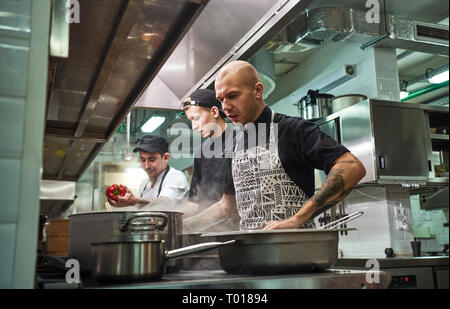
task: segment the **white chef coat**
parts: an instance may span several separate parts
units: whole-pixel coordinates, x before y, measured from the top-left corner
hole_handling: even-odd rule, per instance
[[[161,182],[164,174],[164,172],[159,175],[155,184],[152,188],[151,184],[151,180],[147,177],[141,182],[139,189],[139,196],[144,199],[150,199],[158,197],[158,193],[160,186],[161,186],[161,191],[159,196],[164,197],[170,198],[172,200],[182,200],[187,194],[189,190],[189,186],[188,182],[187,177],[183,172],[176,169],[171,166],[161,185]]]

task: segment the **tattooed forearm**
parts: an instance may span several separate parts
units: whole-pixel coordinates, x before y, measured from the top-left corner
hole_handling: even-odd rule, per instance
[[[345,171],[341,169],[332,169],[329,174],[321,188],[318,191],[311,199],[316,203],[317,208],[321,208],[326,205],[330,202],[328,200],[345,189],[345,183],[342,174]]]
[[[351,153],[347,152],[337,159],[332,166],[328,175],[321,187],[305,204],[299,212],[298,216],[307,218],[308,219],[317,215],[335,205],[348,196],[354,187],[365,175],[365,169],[361,162],[355,157]]]

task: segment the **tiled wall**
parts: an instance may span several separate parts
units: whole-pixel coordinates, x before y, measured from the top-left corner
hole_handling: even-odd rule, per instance
[[[39,206],[39,185],[41,160],[47,74],[48,42],[50,0],[37,1],[27,0],[0,0],[0,169],[0,193],[2,200],[0,211],[0,288],[32,288],[34,284],[34,274]]]
[[[449,227],[444,227],[444,223],[448,223],[448,208],[445,210],[441,209],[435,210],[422,210],[420,207],[419,195],[411,195],[411,203],[412,215],[414,227],[414,236],[420,238],[435,238],[436,240],[434,248],[436,250],[443,249],[444,244],[449,244]]]
[[[347,224],[347,228],[356,228],[356,231],[349,231],[348,235],[340,236],[339,243],[339,248],[343,253],[343,257],[362,257],[385,258],[385,248],[393,248],[396,254],[405,255],[411,253],[410,241],[414,239],[413,234],[409,197],[408,192],[401,188],[395,187],[366,187],[355,189],[344,201],[345,210],[347,214],[359,211],[363,211],[364,215]],[[405,219],[405,224],[400,224],[401,219]],[[394,213],[401,212],[396,216]]]

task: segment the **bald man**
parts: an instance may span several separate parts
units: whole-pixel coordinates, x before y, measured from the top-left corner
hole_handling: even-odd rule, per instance
[[[293,117],[275,113],[263,102],[263,86],[256,70],[252,65],[244,61],[234,61],[223,67],[216,76],[215,87],[217,99],[222,102],[222,108],[228,118],[236,125],[242,126],[243,132],[237,139],[225,187],[225,193],[220,201],[206,210],[183,223],[186,229],[195,230],[197,226],[207,225],[227,217],[239,218],[241,230],[267,229],[285,229],[307,227],[313,227],[312,222],[313,217],[343,200],[365,174],[365,169],[359,160],[346,148],[321,131],[315,124],[298,117]],[[315,194],[314,169],[324,170],[327,177],[319,190]],[[266,137],[257,141],[258,145],[251,145],[253,134]]]

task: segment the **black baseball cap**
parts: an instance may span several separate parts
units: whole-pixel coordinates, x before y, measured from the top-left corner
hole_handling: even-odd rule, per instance
[[[222,110],[222,106],[221,102],[217,99],[214,91],[209,89],[198,89],[191,94],[189,98],[190,98],[190,102],[186,101],[183,103],[183,107],[190,106],[199,106],[209,108],[211,108],[215,106],[219,109],[219,112],[222,117],[222,118],[226,118],[225,114]]]
[[[138,151],[158,153],[163,152],[165,153],[168,152],[168,141],[163,137],[155,135],[145,135],[141,138],[139,146],[134,148],[133,152],[138,152]]]

